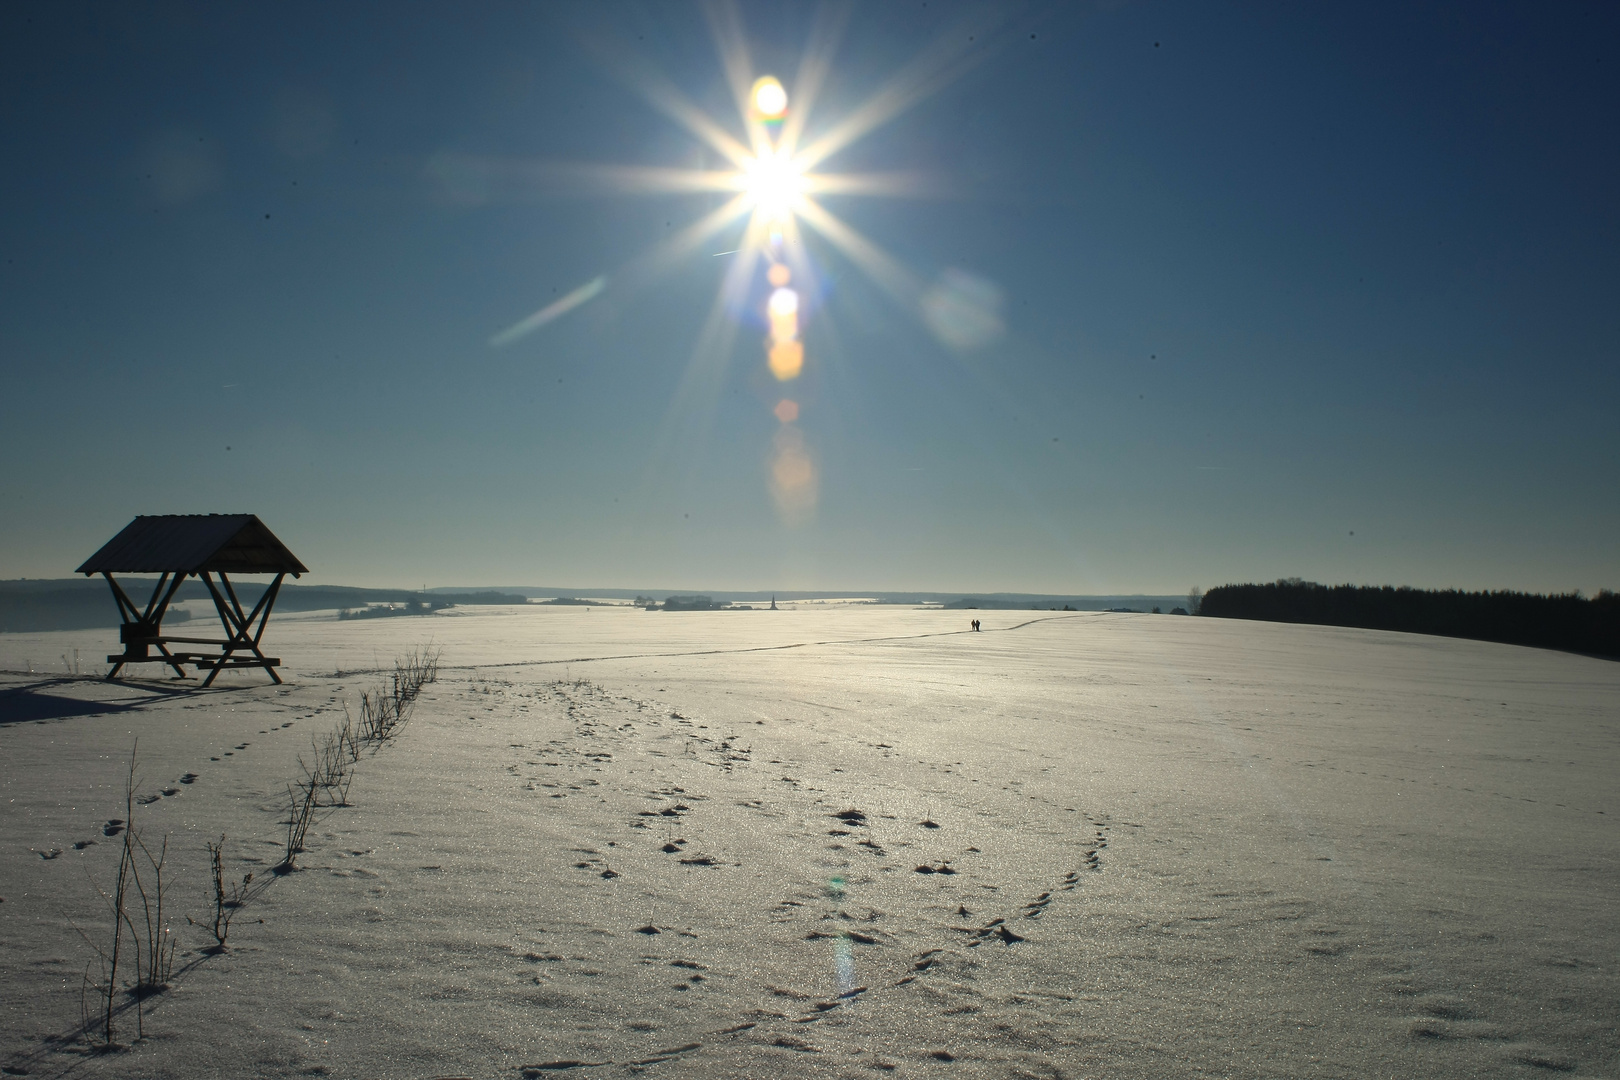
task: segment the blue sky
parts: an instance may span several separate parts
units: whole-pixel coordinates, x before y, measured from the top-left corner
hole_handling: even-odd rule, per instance
[[[902,195],[817,197],[917,285],[897,300],[837,246],[805,230],[804,374],[784,385],[766,370],[763,269],[723,315],[730,344],[703,335],[744,221],[645,275],[637,260],[728,198],[712,192],[629,194],[564,168],[577,164],[730,169],[715,150],[657,109],[635,82],[654,72],[740,139],[744,132],[705,8],[674,5],[38,5],[7,8],[0,43],[0,115],[8,166],[0,175],[0,577],[61,577],[137,513],[257,512],[325,582],[1152,593],[1293,575],[1330,582],[1587,591],[1620,585],[1619,258],[1619,15],[1602,5],[940,4],[853,6],[805,131],[812,141],[926,55],[943,55],[932,94],[824,162],[825,172],[905,174]],[[780,76],[794,108],[801,56],[833,8],[769,2],[736,7],[754,73]],[[490,338],[602,274],[606,286],[571,312],[502,347]],[[788,508],[771,482],[787,427],[811,473],[810,493]],[[940,305],[980,331],[954,337]],[[800,408],[791,425],[772,413],[784,397]]]

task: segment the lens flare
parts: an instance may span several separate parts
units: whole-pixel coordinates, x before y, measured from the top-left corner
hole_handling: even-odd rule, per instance
[[[817,478],[814,464],[808,452],[803,435],[797,427],[784,424],[773,441],[773,454],[770,466],[771,491],[783,520],[790,522],[800,522],[812,514],[817,500]]]
[[[769,299],[769,311],[772,316],[795,314],[799,311],[799,301],[798,294],[793,290],[785,287],[781,287],[774,290]]]
[[[593,299],[603,291],[608,281],[606,275],[601,275],[504,331],[490,338],[491,346],[500,347],[511,343]]]
[[[781,384],[801,377],[806,360],[800,319],[823,309],[821,282],[805,250],[801,223],[815,231],[908,310],[919,314],[939,339],[958,349],[978,348],[1003,332],[1000,294],[991,285],[948,275],[932,291],[891,256],[820,203],[825,196],[914,194],[917,179],[901,174],[830,174],[818,171],[822,163],[932,95],[976,63],[975,35],[949,32],[924,50],[868,100],[806,143],[807,125],[830,73],[833,53],[846,17],[825,6],[795,79],[793,109],[782,80],[768,74],[755,77],[735,0],[718,0],[709,6],[711,26],[743,130],[741,137],[707,114],[649,65],[605,52],[600,57],[651,104],[727,161],[730,167],[694,169],[516,162],[442,155],[429,167],[454,201],[484,202],[508,188],[539,183],[638,193],[715,192],[731,198],[614,275],[615,287],[631,291],[738,219],[746,219],[745,231],[730,250],[720,290],[657,443],[666,454],[720,384],[716,358],[728,355],[735,325],[725,317],[745,312],[769,325],[764,347],[769,372]],[[801,523],[815,512],[818,471],[798,422],[804,407],[785,396],[771,410],[780,425],[767,462],[770,487],[784,523]],[[593,280],[490,339],[491,346],[505,346],[593,300],[608,284],[606,275]],[[769,288],[758,308],[757,275],[763,263]],[[803,296],[788,285],[798,277]]]
[[[813,484],[815,476],[814,467],[808,455],[801,446],[780,451],[772,464],[772,474],[774,482],[781,493],[795,500],[802,499]]]
[[[767,311],[770,323],[772,341],[779,345],[794,342],[798,335],[798,294],[792,290],[784,287],[776,289],[771,295],[767,305]]]
[[[779,121],[786,114],[788,101],[785,89],[776,77],[767,75],[757,79],[749,96],[756,118],[765,121]]]
[[[993,283],[983,278],[952,268],[943,273],[939,282],[922,297],[919,305],[926,325],[939,341],[955,349],[970,350],[985,346],[1000,336],[1005,329],[1001,314],[1003,303],[1002,291]]]
[[[850,937],[845,933],[834,940],[834,968],[839,992],[841,997],[855,988],[856,969]]]
[[[801,374],[804,361],[802,344],[794,340],[784,340],[773,344],[768,352],[768,363],[770,371],[778,381],[786,382],[795,379]]]

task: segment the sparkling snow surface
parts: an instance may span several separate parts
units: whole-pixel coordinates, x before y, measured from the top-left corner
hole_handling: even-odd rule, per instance
[[[1354,630],[1130,614],[918,610],[865,605],[799,605],[782,611],[650,613],[624,608],[491,608],[357,622],[301,615],[271,620],[265,648],[288,664],[281,688],[258,674],[224,676],[206,693],[146,665],[123,684],[65,674],[117,650],[114,631],[0,636],[0,1065],[9,1075],[347,1077],[691,1076],[1282,1077],[1614,1076],[1620,1069],[1620,663],[1510,646]],[[101,897],[116,869],[125,767],[138,738],[137,827],[151,845],[166,835],[180,954],[171,990],[147,1002],[146,1039],[113,1054],[88,1055],[80,1033],[82,975],[111,926]],[[331,730],[398,656],[432,639],[443,664],[396,738],[357,764],[348,807],[322,811],[296,873],[277,877],[287,790],[313,737]],[[231,875],[257,875],[224,955],[204,956],[207,852],[224,832]]]

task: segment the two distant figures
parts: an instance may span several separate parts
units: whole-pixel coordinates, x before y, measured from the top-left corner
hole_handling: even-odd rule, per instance
[[[976,618],[970,621],[971,630],[978,633],[981,629],[981,623],[979,619]]]

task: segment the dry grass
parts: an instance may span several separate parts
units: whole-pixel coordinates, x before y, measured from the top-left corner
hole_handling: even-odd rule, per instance
[[[364,747],[375,749],[390,740],[406,720],[423,686],[436,681],[440,650],[430,645],[397,659],[388,680],[376,690],[363,692],[358,725],[344,704],[344,721],[338,729],[324,737],[312,739],[310,760],[298,758],[304,777],[296,784],[288,784],[289,817],[287,821],[283,860],[274,870],[281,875],[296,870],[296,856],[304,851],[305,839],[315,811],[323,807],[347,806],[353,767],[359,760]]]
[[[86,968],[81,986],[81,1008],[86,1036],[99,1029],[102,1042],[92,1045],[98,1050],[116,1049],[114,1023],[121,989],[134,1000],[137,1039],[144,1037],[144,999],[168,989],[178,943],[165,909],[169,885],[164,876],[168,836],[164,837],[156,854],[148,847],[134,813],[138,741],[132,749],[126,780],[126,817],[118,867],[111,893],[96,886],[96,890],[107,904],[112,923],[110,941],[97,942],[81,929],[80,934],[98,957]],[[120,980],[132,960],[135,980],[126,987]],[[93,999],[98,1004],[93,1017],[90,1004]],[[91,976],[99,960],[99,974]]]

